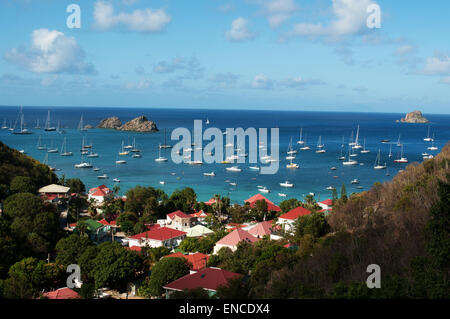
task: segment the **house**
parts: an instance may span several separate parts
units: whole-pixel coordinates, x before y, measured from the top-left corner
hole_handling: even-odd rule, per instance
[[[104,185],[101,185],[101,186],[93,188],[90,189],[88,195],[88,200],[89,200],[93,199],[98,205],[102,205],[105,200],[108,196],[112,196],[112,192],[109,188]]]
[[[216,203],[216,199],[214,197],[208,200],[209,201],[204,202],[205,205],[210,206]],[[220,200],[219,201],[220,203]]]
[[[293,209],[286,213],[279,216],[278,221],[278,222],[282,227],[285,231],[290,231],[293,227],[295,220],[302,216],[308,215],[312,212],[300,206]]]
[[[42,294],[42,297],[46,299],[80,299],[81,297],[78,293],[73,290],[69,288],[65,287],[66,288],[61,288],[53,291],[47,292]]]
[[[206,267],[209,256],[205,254],[198,252],[194,253],[184,254],[180,252],[177,252],[170,254],[163,257],[163,258],[174,257],[183,258],[187,260],[190,266],[191,272],[192,273],[197,271]]]
[[[51,184],[46,186],[39,189],[38,192],[41,198],[48,201],[54,201],[60,199],[64,199],[62,198],[69,199],[70,197],[70,188],[65,186],[55,184]]]
[[[240,278],[244,275],[213,267],[208,267],[191,274],[182,277],[162,287],[166,290],[166,298],[169,297],[171,292],[176,291],[181,291],[195,289],[200,288],[206,290],[211,297],[216,293],[218,288],[227,284],[229,280]]]
[[[218,241],[215,246],[213,252],[213,254],[217,254],[217,253],[221,248],[226,247],[230,248],[233,252],[237,249],[237,245],[242,241],[246,241],[250,243],[253,243],[259,240],[259,239],[248,232],[240,228],[238,228],[233,231]]]
[[[179,210],[166,215],[166,226],[170,228],[174,228],[175,229],[184,231],[194,226],[196,221],[196,218],[192,218],[192,217]]]
[[[105,225],[99,222],[92,219],[87,219],[82,221],[87,225],[86,229],[86,233],[92,241],[97,242],[98,242],[102,241],[105,237],[109,236],[111,230],[111,226],[107,225]],[[78,223],[75,227],[74,232],[79,232],[80,231]],[[69,225],[72,226],[73,224]]]
[[[128,237],[129,247],[137,246],[138,247],[148,246],[149,247],[159,247],[163,246],[165,247],[172,248],[177,247],[180,243],[186,236],[186,232],[177,230],[172,228],[164,227],[160,227],[132,236]]]
[[[278,235],[273,234],[274,228],[272,224],[272,221],[265,221],[258,223],[255,225],[250,226],[247,231],[252,235],[258,238],[261,238],[265,236],[269,236],[270,239],[277,240],[281,238],[281,236],[276,236]]]
[[[272,202],[262,195],[261,194],[257,194],[244,201],[245,203],[249,203],[251,208],[254,208],[257,201],[264,200],[267,204],[268,211],[272,211],[279,212],[281,211],[281,208]]]
[[[201,211],[191,214],[190,215],[191,218],[196,218],[198,222],[204,222],[206,217],[207,217],[212,214],[206,214],[203,210],[199,210]]]
[[[326,213],[332,210],[333,202],[331,199],[327,199],[327,200],[322,201],[316,204],[318,204],[322,209],[321,213],[322,212]]]
[[[214,234],[214,231],[213,231],[206,227],[202,225],[197,225],[187,230],[187,237],[201,237],[208,236]]]

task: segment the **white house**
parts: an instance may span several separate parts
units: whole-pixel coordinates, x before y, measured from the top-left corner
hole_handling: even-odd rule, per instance
[[[146,246],[151,247],[159,247],[164,246],[170,248],[177,247],[186,236],[186,232],[166,227],[160,227],[152,230],[135,235],[127,238],[129,247],[142,247]]]
[[[280,224],[285,231],[289,231],[292,230],[294,223],[299,217],[311,214],[311,211],[308,210],[302,207],[297,207],[278,217],[278,224]]]
[[[101,185],[101,186],[93,188],[90,189],[88,195],[88,200],[94,199],[96,203],[100,205],[104,202],[106,197],[109,196],[111,196],[112,192],[109,188],[104,185]]]

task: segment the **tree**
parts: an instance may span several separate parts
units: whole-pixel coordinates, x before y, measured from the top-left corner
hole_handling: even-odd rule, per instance
[[[295,235],[298,239],[306,235],[311,235],[315,238],[320,238],[326,234],[330,231],[330,227],[323,213],[317,213],[313,213],[305,216],[301,216],[294,222]]]
[[[139,295],[144,297],[157,296],[161,296],[163,292],[162,287],[166,284],[175,280],[185,275],[189,274],[189,267],[186,260],[183,258],[179,258],[172,257],[168,258],[164,258],[157,262],[153,268],[150,277],[147,277],[143,284],[139,289]]]
[[[62,239],[57,242],[56,247],[56,254],[57,252],[56,262],[60,263],[66,267],[70,264],[77,264],[78,260],[82,254],[88,247],[92,245],[92,243],[89,238],[84,236],[80,236],[77,234],[73,234],[68,237]]]
[[[71,178],[73,179],[69,179],[65,180],[65,186],[69,187],[71,193],[76,193],[78,194],[86,192],[86,188],[84,184],[80,179],[76,178]]]
[[[134,213],[138,216],[142,216],[148,205],[151,198],[153,198],[157,203],[161,201],[161,202],[167,200],[167,195],[161,190],[156,189],[152,187],[147,187],[137,186],[129,190],[128,190],[126,194],[127,200],[124,207],[126,211]],[[150,209],[147,207],[147,211]]]
[[[33,193],[33,194],[37,192],[37,188],[36,186],[30,177],[24,176],[15,176],[11,182],[10,187],[11,192],[16,193]]]
[[[95,282],[95,286],[97,289],[106,286],[121,291],[125,291],[128,283],[133,280],[138,272],[142,271],[143,265],[143,260],[140,254],[126,249],[116,242],[107,242],[99,245],[99,251],[93,262],[93,268],[91,271],[91,275]]]
[[[120,214],[118,218],[117,219],[117,224],[123,232],[127,233],[127,234],[131,232],[133,229],[138,219],[138,218],[135,213],[131,212],[127,212]]]
[[[243,277],[236,277],[238,278],[231,279],[224,285],[217,287],[217,296],[221,299],[248,299],[250,292],[250,286],[247,278]]]
[[[346,189],[345,184],[342,184],[341,191],[341,195],[340,200],[344,203],[346,203],[348,199]]]
[[[42,200],[33,194],[29,193],[18,193],[8,197],[4,203],[4,214],[10,218],[13,219],[17,217],[30,217],[32,218],[40,212],[44,210],[44,206]]]
[[[298,200],[294,198],[290,198],[292,199],[285,200],[280,203],[280,206],[282,213],[285,213],[297,207],[301,206],[301,202]]]

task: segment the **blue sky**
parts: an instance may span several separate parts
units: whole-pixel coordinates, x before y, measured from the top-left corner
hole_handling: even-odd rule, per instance
[[[0,105],[76,106],[227,108],[334,111],[404,112],[419,109],[426,113],[450,113],[450,43],[448,39],[450,2],[445,0],[430,1],[314,0],[193,0],[189,1],[149,0],[70,1],[60,0],[0,0],[0,17]],[[73,2],[81,7],[81,29],[71,29],[66,26],[67,8]],[[381,29],[367,28],[367,6],[377,3],[381,10]]]

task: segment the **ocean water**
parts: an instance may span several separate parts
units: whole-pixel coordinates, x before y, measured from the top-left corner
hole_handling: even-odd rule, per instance
[[[392,161],[399,156],[400,148],[396,145],[399,137],[404,147],[403,151],[410,163],[422,161],[422,151],[435,155],[450,139],[450,115],[424,114],[430,120],[430,124],[409,124],[395,123],[405,114],[319,112],[285,111],[179,109],[157,109],[127,108],[23,107],[23,113],[27,128],[32,131],[33,135],[14,135],[6,129],[0,130],[0,140],[11,147],[24,150],[26,154],[42,162],[48,153],[48,164],[57,168],[56,174],[68,178],[81,178],[88,188],[104,184],[111,188],[114,184],[113,178],[120,178],[120,193],[124,194],[128,189],[138,185],[151,186],[163,189],[169,195],[175,190],[189,186],[195,189],[199,200],[207,200],[215,194],[229,196],[232,202],[241,203],[246,199],[258,193],[257,184],[267,187],[271,192],[263,195],[277,203],[289,198],[301,198],[311,192],[315,193],[316,199],[321,200],[331,197],[331,191],[327,190],[327,186],[335,186],[339,193],[342,183],[346,185],[348,193],[368,190],[374,182],[382,182],[392,179],[398,171],[405,168],[406,164],[397,164]],[[203,120],[209,118],[210,125],[203,124],[203,128],[216,127],[223,131],[227,128],[279,128],[280,138],[280,169],[275,175],[263,175],[248,169],[251,163],[237,164],[243,172],[228,172],[225,165],[218,163],[196,166],[173,163],[170,159],[171,149],[162,150],[161,155],[168,158],[168,162],[158,163],[153,160],[158,156],[158,145],[164,142],[164,130],[167,130],[167,142],[173,145],[178,141],[170,141],[170,134],[173,129],[183,127],[193,130],[194,120]],[[124,122],[144,114],[156,123],[160,131],[156,133],[139,133],[100,129],[92,129],[84,132],[76,130],[82,114],[84,118],[84,125],[90,124],[95,126],[106,117],[117,116]],[[338,159],[342,151],[345,156],[352,132],[355,137],[358,124],[360,126],[359,141],[372,151],[367,154],[359,154],[353,158],[363,165],[345,166]],[[303,135],[311,151],[299,151],[294,162],[300,164],[300,169],[287,169],[286,151],[292,136],[294,149],[299,149],[296,143],[299,138],[300,128],[303,128]],[[84,135],[87,144],[92,144],[94,151],[100,154],[99,158],[85,159],[102,170],[96,173],[91,169],[78,169],[73,166],[81,161],[80,151]],[[123,165],[115,164],[123,140],[126,145],[132,143],[135,138],[143,158],[121,157],[128,162]],[[70,157],[37,149],[39,135],[47,147],[52,146],[61,150],[63,139],[67,138],[67,149],[75,154]],[[18,119],[19,107],[0,107],[0,125],[5,119],[8,126]],[[66,134],[43,131],[48,110],[51,110],[51,125],[56,127],[59,121]],[[373,166],[379,149],[381,150],[381,163],[387,163],[387,170],[374,170]],[[438,151],[426,150],[432,144],[423,140],[427,135],[428,127],[435,138],[434,145],[438,147]],[[320,135],[327,153],[318,154],[314,152]],[[288,180],[295,185],[292,189],[280,187],[279,183]],[[392,142],[392,158],[388,157],[390,144],[380,143],[384,138]],[[216,177],[203,176],[204,172],[215,171]],[[96,177],[105,173],[110,177],[106,180],[101,180]],[[360,180],[359,186],[349,183],[356,178]],[[38,119],[41,129],[34,128]],[[279,192],[284,193],[289,197],[279,197]],[[230,186],[230,181],[238,186]],[[204,140],[203,147],[209,142]],[[160,181],[167,182],[161,186]],[[330,170],[334,165],[335,171]]]

